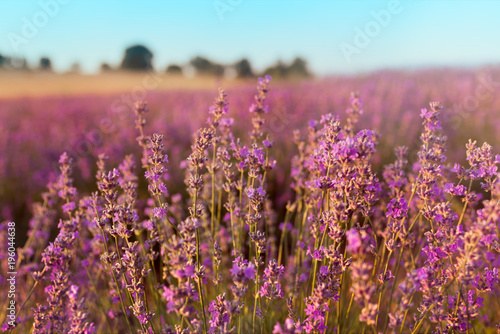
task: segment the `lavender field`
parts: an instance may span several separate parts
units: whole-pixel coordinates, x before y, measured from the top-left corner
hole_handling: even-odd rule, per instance
[[[362,76],[335,77],[291,82],[263,78],[218,89],[149,90],[143,86],[121,94],[64,96],[6,99],[0,102],[0,212],[3,246],[15,235],[17,253],[4,247],[0,251],[2,277],[0,290],[10,291],[7,272],[16,272],[16,309],[10,313],[7,299],[1,300],[0,327],[6,333],[471,333],[495,333],[500,325],[500,172],[500,68],[486,67],[475,70],[444,69],[411,71],[382,71]]]

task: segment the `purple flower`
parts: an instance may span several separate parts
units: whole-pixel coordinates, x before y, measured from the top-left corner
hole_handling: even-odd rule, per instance
[[[160,208],[156,207],[152,209],[153,215],[153,216],[158,218],[162,219],[166,218],[167,212],[168,211],[164,208]]]
[[[229,325],[231,304],[226,300],[225,293],[224,294],[217,296],[216,300],[212,301],[207,309],[211,313],[210,326],[208,333],[213,334],[223,333],[227,331],[227,326]]]
[[[292,318],[287,318],[285,321],[283,328],[279,322],[278,321],[275,325],[273,329],[273,334],[298,334],[302,332],[302,327],[298,321],[296,324]]]
[[[230,268],[230,272],[232,275],[234,280],[244,281],[249,280],[255,279],[255,267],[253,263],[249,263],[248,260],[242,259],[240,256],[233,261],[233,265],[231,270]]]
[[[183,269],[179,269],[173,272],[173,274],[176,278],[181,279],[187,278],[189,279],[194,278],[196,273],[194,265],[186,265]]]
[[[266,138],[263,142],[263,145],[267,148],[272,148],[274,145],[274,141],[270,141]]]
[[[222,118],[220,122],[220,125],[224,127],[232,127],[230,126],[234,125],[234,119],[232,118]]]
[[[152,172],[146,171],[145,174],[145,178],[152,181],[157,182],[159,180],[160,176],[160,174]]]
[[[155,230],[155,225],[153,221],[149,220],[145,220],[144,222],[143,220],[143,227],[148,230],[151,231]]]
[[[361,246],[362,246],[362,242],[359,233],[355,228],[351,229],[346,232],[347,244],[347,251],[352,254],[356,253]]]
[[[65,213],[75,210],[76,206],[74,202],[69,202],[65,204],[62,207],[63,212],[67,212]]]
[[[238,257],[233,261],[233,265],[230,270],[233,280],[234,284],[231,288],[233,292],[237,299],[241,299],[244,295],[248,288],[248,284],[250,280],[255,280],[255,275],[256,271],[254,263],[249,263],[248,260],[242,259],[242,257]]]
[[[496,267],[492,270],[491,270],[487,267],[486,266],[484,273],[478,273],[475,278],[473,284],[474,287],[478,289],[478,291],[485,292],[492,291],[496,285],[497,284],[499,283],[499,271]]]
[[[409,208],[407,203],[405,199],[402,197],[400,198],[395,198],[391,199],[391,200],[387,206],[387,216],[398,221],[402,220],[403,218],[407,217]]]
[[[270,299],[279,298],[284,298],[284,292],[279,282],[280,278],[284,275],[285,270],[283,265],[278,266],[277,261],[274,259],[269,262],[267,267],[264,271],[264,275],[263,277],[264,283],[259,292],[262,297],[266,297]]]
[[[311,247],[308,247],[307,252],[306,250],[306,255],[310,255],[312,258],[313,259],[318,260],[318,261],[322,260],[323,256],[323,252],[320,250],[312,250],[311,252]]]
[[[448,193],[455,196],[465,196],[466,192],[466,187],[462,185],[456,185],[456,186],[452,183],[446,183],[443,188],[444,192]]]
[[[325,176],[321,176],[321,177],[315,180],[315,188],[322,190],[326,190],[331,188],[334,186],[334,182],[336,182],[330,179],[331,178]]]
[[[314,291],[311,297],[306,298],[306,304],[305,313],[307,317],[304,322],[304,329],[306,333],[319,332],[323,332],[327,328],[325,325],[325,317],[326,313],[330,310],[328,306],[328,298],[323,298],[329,295],[327,286],[323,284],[319,284],[317,288]]]
[[[310,126],[308,127],[315,128],[318,124],[319,123],[315,120],[309,120],[308,125]]]
[[[259,293],[261,297],[265,297],[271,299],[280,298],[284,298],[284,292],[279,283],[275,284],[267,282],[264,282],[264,283],[259,291]]]

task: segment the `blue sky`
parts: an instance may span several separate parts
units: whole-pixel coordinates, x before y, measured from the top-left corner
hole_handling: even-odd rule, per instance
[[[156,69],[163,69],[170,63],[185,63],[192,57],[200,54],[221,62],[230,63],[242,57],[249,58],[256,69],[262,69],[278,59],[288,61],[299,55],[306,58],[315,72],[320,74],[365,72],[385,68],[412,68],[422,66],[473,66],[498,63],[500,59],[500,46],[498,42],[500,1],[373,0],[369,1],[309,0],[304,1],[284,0],[168,0],[115,1],[51,0],[31,1],[1,0],[0,5],[0,54],[26,57],[31,64],[35,64],[41,56],[49,56],[57,70],[65,70],[78,61],[85,72],[96,72],[103,61],[115,65],[119,63],[126,47],[139,42],[147,46],[154,52]],[[391,14],[378,24],[374,14],[382,11]],[[33,23],[36,31],[25,28]],[[364,38],[359,35],[369,33]]]

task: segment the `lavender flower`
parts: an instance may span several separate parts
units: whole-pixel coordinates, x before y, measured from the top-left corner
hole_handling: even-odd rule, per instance
[[[255,278],[255,265],[240,257],[238,257],[233,261],[233,265],[230,271],[234,284],[231,288],[233,292],[238,299],[241,299],[247,290],[249,281],[254,280]]]
[[[465,155],[454,149],[463,138],[449,130],[455,114],[442,121],[440,103],[421,110],[422,126],[417,157],[411,146],[395,148],[395,162],[382,166],[391,152],[386,151],[404,134],[408,142],[418,137],[418,113],[396,113],[390,110],[412,110],[425,94],[405,94],[412,97],[400,101],[387,94],[382,100],[376,97],[382,90],[364,87],[367,103],[352,92],[345,115],[334,115],[339,99],[317,84],[281,85],[273,95],[269,94],[270,77],[260,78],[250,111],[228,119],[228,95],[221,89],[208,111],[205,128],[195,130],[205,120],[195,118],[198,102],[209,98],[208,93],[169,92],[150,96],[154,116],[162,116],[165,109],[173,111],[162,122],[148,122],[152,136],[145,130],[148,107],[143,101],[135,106],[135,131],[131,120],[80,101],[74,105],[86,113],[63,112],[49,100],[40,115],[49,116],[52,125],[62,119],[76,137],[51,125],[43,136],[35,136],[40,143],[34,151],[28,138],[4,135],[12,128],[41,128],[29,116],[19,127],[1,126],[0,149],[18,163],[8,164],[0,157],[1,200],[26,191],[26,203],[30,203],[40,181],[51,180],[39,203],[32,204],[26,244],[15,252],[0,250],[0,259],[12,258],[19,288],[16,292],[23,306],[16,321],[3,323],[2,330],[41,333],[137,332],[142,334],[267,332],[282,333],[321,333],[370,331],[393,332],[477,332],[493,330],[499,320],[494,300],[498,292],[500,257],[500,176],[498,169],[500,158],[492,145],[468,141]],[[91,109],[101,109],[112,122],[98,144],[86,154],[80,155],[78,146],[97,116]],[[72,151],[60,156],[57,177],[44,167],[34,172],[26,167],[42,163],[39,155],[50,155],[64,146],[67,142]],[[13,205],[7,200],[0,213],[3,217],[17,217],[27,204]],[[10,243],[12,220],[2,220],[0,242]],[[142,151],[141,166],[136,166],[133,147],[135,136]],[[247,99],[233,96],[231,109],[242,110]],[[444,162],[466,156],[469,166]],[[93,160],[97,160],[96,184],[90,183]],[[487,115],[478,109],[478,117],[470,119],[471,128]],[[184,131],[194,134],[190,153]],[[398,82],[402,95],[412,86]],[[10,283],[0,278],[0,286],[7,291]],[[385,75],[382,80],[391,88],[391,75]],[[247,87],[237,86],[233,90],[247,93]],[[433,95],[445,92],[432,85]],[[303,127],[289,134],[284,128]],[[19,174],[31,184],[23,187]],[[13,270],[3,262],[1,271]],[[272,148],[279,147],[275,161]],[[339,87],[323,81],[324,87]],[[168,138],[154,132],[162,129]],[[317,120],[304,121],[313,114]]]
[[[280,298],[284,298],[284,292],[279,282],[280,278],[284,275],[284,270],[285,270],[283,265],[278,266],[276,260],[273,259],[268,265],[268,267],[264,270],[263,285],[259,291],[260,297],[265,297],[271,299]]]

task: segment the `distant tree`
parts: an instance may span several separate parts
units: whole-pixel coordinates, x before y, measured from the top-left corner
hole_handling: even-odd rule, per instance
[[[51,71],[52,69],[52,65],[51,60],[47,57],[43,57],[40,59],[39,68],[42,70],[47,71]]]
[[[183,74],[183,70],[181,66],[174,64],[172,64],[168,66],[166,70],[166,73],[174,75],[181,75]]]
[[[221,77],[223,76],[225,71],[225,67],[222,65],[218,64],[214,64],[213,68],[212,69],[212,73],[214,76]]]
[[[274,65],[268,68],[264,71],[263,75],[268,74],[275,78],[306,78],[312,76],[308,69],[307,63],[303,58],[297,57],[288,65],[283,63],[282,61],[279,61]]]
[[[234,68],[236,72],[236,76],[239,78],[249,78],[254,76],[254,75],[250,62],[246,59],[245,58],[240,60],[234,64]]]
[[[303,78],[309,77],[312,75],[311,74],[308,69],[307,62],[307,61],[302,58],[298,57],[296,57],[288,67],[287,75],[290,77]]]
[[[206,74],[211,71],[210,70],[212,66],[212,62],[207,59],[199,56],[192,59],[191,59],[190,63],[197,72],[197,74]]]
[[[280,59],[276,64],[267,68],[262,75],[270,75],[274,78],[286,78],[288,73],[288,68]]]
[[[149,49],[142,45],[135,45],[126,49],[125,52],[124,57],[122,61],[121,68],[127,70],[149,70],[153,68],[152,63],[153,54]]]
[[[190,64],[195,70],[197,75],[205,75],[222,76],[224,73],[224,66],[221,65],[213,62],[203,57],[198,56],[198,57],[191,59]]]
[[[16,70],[25,71],[26,71],[30,70],[27,62],[26,58],[14,58],[0,55],[0,69]]]
[[[100,72],[108,72],[112,71],[112,67],[107,63],[103,62],[105,63],[101,63],[100,68]]]

